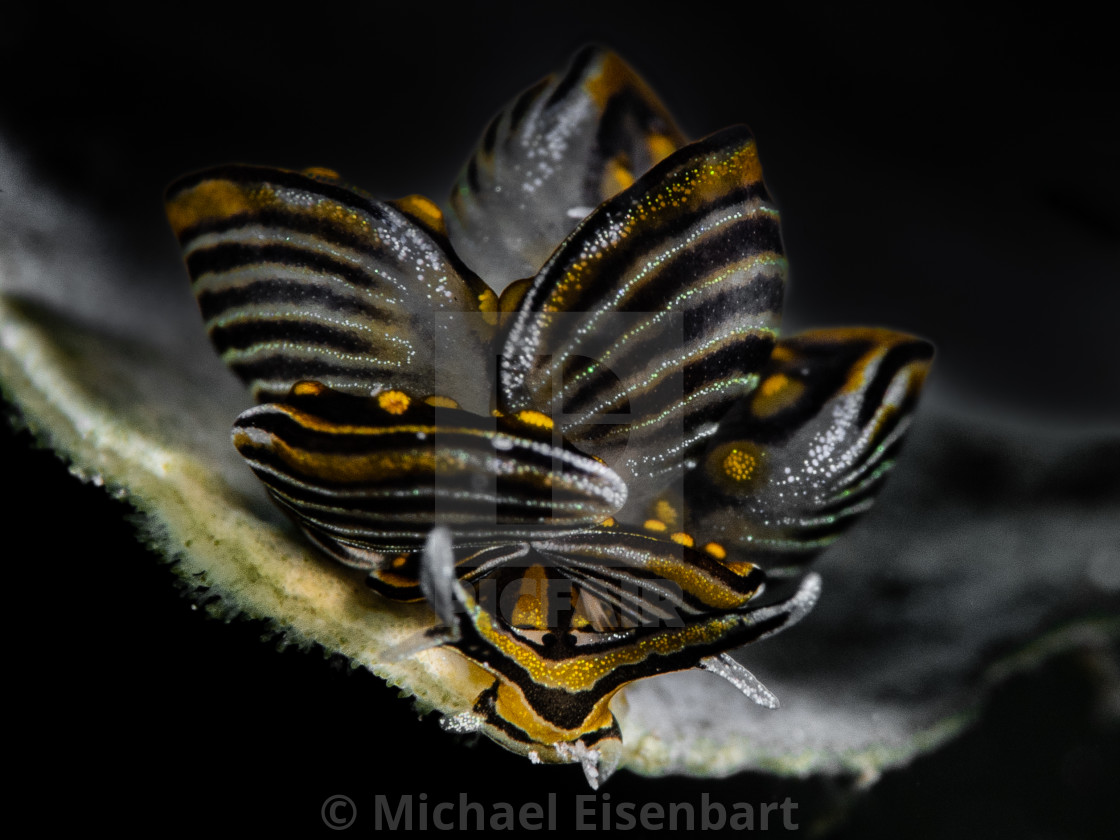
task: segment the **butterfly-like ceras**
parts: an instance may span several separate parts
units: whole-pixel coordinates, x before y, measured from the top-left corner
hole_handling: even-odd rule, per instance
[[[228,166],[186,176],[170,187],[167,206],[212,343],[259,402],[236,419],[232,440],[278,504],[319,548],[343,563],[368,570],[370,586],[387,598],[428,601],[441,623],[399,656],[436,644],[454,648],[493,678],[459,722],[539,761],[581,761],[593,785],[617,765],[622,741],[608,703],[626,683],[659,673],[701,666],[727,678],[764,706],[777,701],[728,651],[777,632],[803,617],[818,597],[819,577],[801,570],[871,503],[905,430],[933,350],[922,340],[879,329],[830,329],[777,338],[785,274],[778,215],[765,189],[754,139],[740,126],[688,144],[653,93],[616,55],[589,47],[564,71],[530,88],[492,121],[453,190],[447,215],[422,196],[382,202],[343,184],[330,171]]]

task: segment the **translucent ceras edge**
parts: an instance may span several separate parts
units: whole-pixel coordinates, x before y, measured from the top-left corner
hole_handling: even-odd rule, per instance
[[[830,329],[777,338],[785,274],[778,215],[765,188],[754,138],[739,126],[688,144],[652,92],[617,56],[591,47],[577,54],[566,71],[532,87],[493,120],[454,188],[447,215],[422,196],[382,202],[341,183],[333,171],[227,166],[187,176],[170,187],[167,207],[212,344],[259,402],[236,419],[232,441],[270,494],[320,551],[369,573],[369,586],[388,599],[429,602],[439,623],[393,653],[400,658],[437,645],[453,649],[490,675],[471,712],[446,720],[448,728],[477,730],[535,761],[580,762],[594,787],[617,767],[622,743],[610,701],[628,682],[697,666],[729,680],[760,705],[776,708],[777,698],[728,652],[787,628],[812,609],[821,587],[805,565],[869,506],[902,440],[933,351],[925,341],[881,329]]]

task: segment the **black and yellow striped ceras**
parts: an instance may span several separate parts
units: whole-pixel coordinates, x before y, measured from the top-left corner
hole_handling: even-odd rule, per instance
[[[278,504],[328,556],[369,571],[370,585],[388,598],[430,602],[440,623],[397,656],[437,644],[453,648],[488,675],[489,686],[452,726],[482,730],[502,744],[542,761],[580,761],[593,785],[607,777],[620,758],[620,735],[609,702],[627,683],[654,674],[700,666],[727,678],[763,706],[777,701],[728,651],[786,628],[811,609],[821,585],[803,566],[867,508],[893,461],[932,355],[926,342],[886,330],[834,329],[777,338],[785,274],[778,214],[765,187],[754,138],[739,126],[688,145],[661,103],[616,55],[588,48],[565,71],[534,86],[494,119],[453,190],[448,216],[418,195],[386,203],[342,184],[334,173],[231,165],[184,177],[168,191],[168,209],[213,346],[261,403],[236,419],[232,440]]]

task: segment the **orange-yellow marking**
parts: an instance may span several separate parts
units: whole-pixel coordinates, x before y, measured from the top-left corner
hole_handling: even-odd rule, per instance
[[[647,144],[651,157],[653,163],[657,163],[672,154],[676,149],[676,145],[668,136],[660,134],[652,134],[647,137]]]
[[[449,397],[438,395],[431,395],[423,399],[425,403],[434,407],[456,409],[460,408],[458,402]]]
[[[634,81],[634,76],[625,63],[614,54],[605,54],[598,72],[588,76],[583,85],[584,89],[600,111],[605,108],[612,96]]]
[[[744,483],[750,480],[754,474],[757,467],[757,461],[754,456],[738,448],[733,448],[724,458],[721,465],[724,475],[737,483]]]
[[[201,183],[177,196],[168,203],[166,208],[169,221],[173,230],[179,235],[185,230],[201,222],[227,218],[257,209],[259,205],[247,191],[240,186],[224,180],[209,180]]]
[[[552,418],[541,412],[534,410],[523,410],[516,413],[516,418],[521,422],[527,425],[545,429],[551,429],[555,426]]]
[[[485,322],[492,326],[498,324],[499,303],[499,299],[492,289],[487,288],[477,295],[478,305],[479,310],[482,314]]]
[[[806,388],[804,382],[790,378],[783,373],[776,373],[763,381],[753,396],[751,406],[753,412],[757,415],[763,417],[769,417],[793,405],[801,396]]]
[[[719,560],[725,559],[727,555],[726,549],[721,544],[714,542],[709,542],[704,547],[704,551],[713,557]]]
[[[446,234],[446,228],[444,218],[438,206],[425,196],[414,194],[398,199],[393,203],[402,211],[418,219],[423,223],[442,234]]]
[[[411,403],[411,399],[406,393],[395,390],[387,390],[377,394],[378,406],[389,414],[398,415],[403,414],[409,407]]]
[[[635,180],[633,173],[617,157],[607,162],[603,178],[602,195],[604,199],[608,198],[632,185]]]
[[[292,396],[320,396],[327,390],[325,386],[319,382],[307,380],[303,380],[294,384],[291,390]]]

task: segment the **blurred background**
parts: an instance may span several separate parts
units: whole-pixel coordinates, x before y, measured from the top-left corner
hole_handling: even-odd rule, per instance
[[[307,6],[300,11],[251,13],[197,5],[154,15],[26,4],[7,10],[0,40],[0,132],[35,177],[101,218],[137,265],[162,276],[182,269],[161,205],[164,186],[185,171],[233,161],[290,167],[327,166],[379,197],[424,193],[440,202],[493,112],[590,40],[613,47],[644,76],[692,137],[745,121],[757,136],[766,180],[781,210],[791,277],[786,307],[788,327],[870,324],[905,330],[934,340],[939,352],[926,397],[930,410],[970,414],[980,422],[1084,432],[1120,429],[1120,155],[1116,154],[1120,76],[1111,26],[1069,11],[911,9],[871,15],[839,4],[812,14],[768,5],[688,6],[669,16],[623,4],[575,2],[542,9],[521,3],[477,3],[447,11],[427,6]],[[4,427],[1,454],[10,485],[5,527],[40,534],[33,549],[6,542],[18,677],[9,686],[24,702],[22,770],[48,787],[61,818],[113,826],[320,830],[319,806],[328,794],[346,793],[368,817],[376,793],[524,803],[559,794],[563,821],[586,784],[577,768],[535,767],[485,741],[467,749],[370,675],[298,650],[274,653],[263,624],[214,622],[177,593],[174,575],[136,542],[126,506],[70,478],[60,461]],[[803,832],[848,837],[911,836],[1113,837],[1120,821],[1108,784],[1120,774],[1120,737],[1100,720],[1100,676],[1070,655],[995,692],[974,730],[860,794],[849,780],[777,780],[749,774],[720,782],[617,776],[608,789],[615,801],[698,800],[702,790],[725,801],[800,800]],[[58,569],[57,592],[21,585],[22,564]],[[66,631],[36,623],[43,599],[74,617]]]

